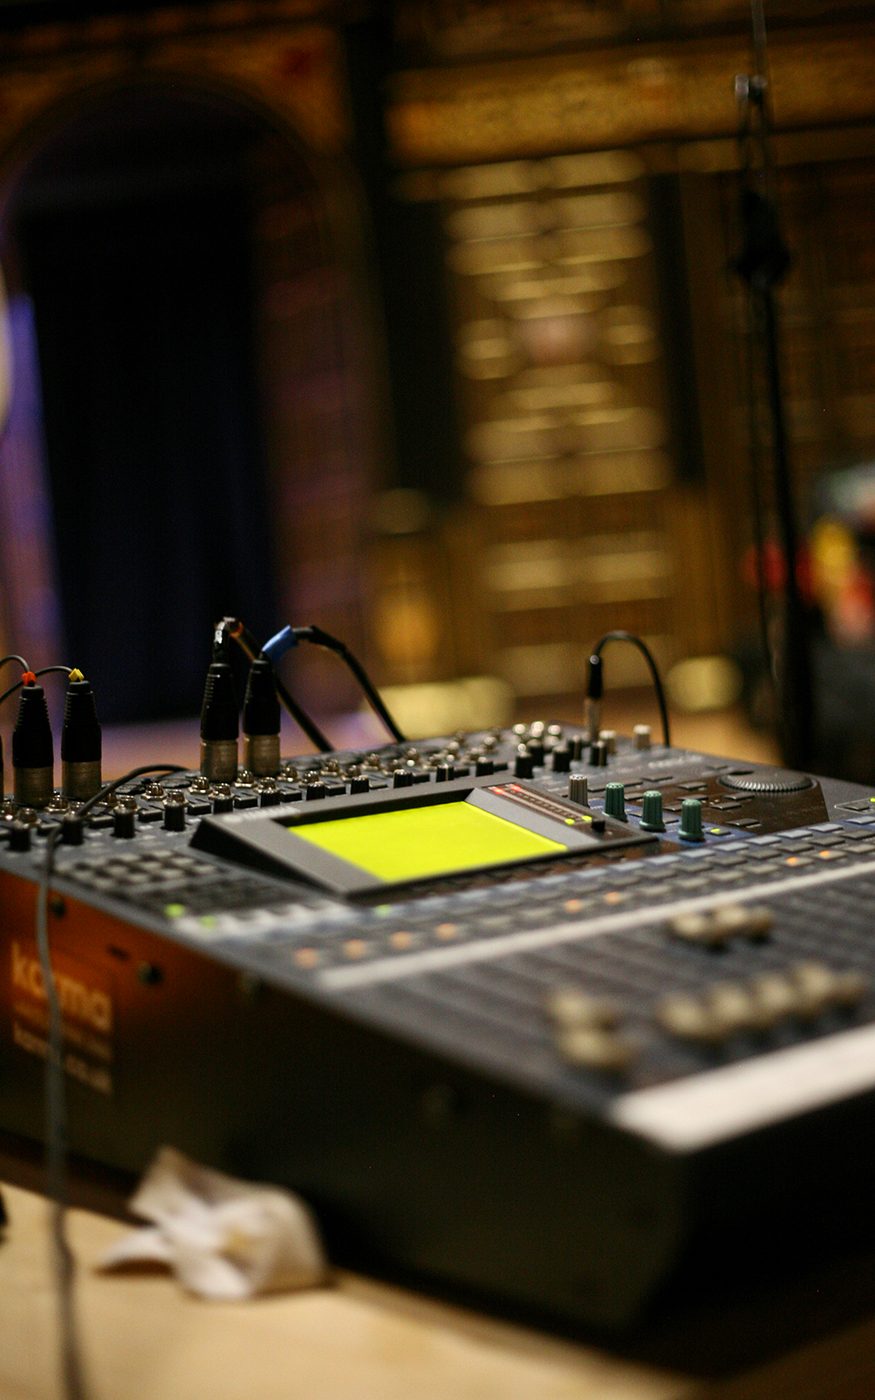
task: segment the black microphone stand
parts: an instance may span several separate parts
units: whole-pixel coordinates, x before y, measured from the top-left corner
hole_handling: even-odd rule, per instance
[[[784,762],[794,768],[807,768],[812,760],[814,728],[814,693],[807,614],[799,587],[797,567],[798,538],[782,388],[778,314],[774,290],[788,271],[791,257],[780,233],[771,150],[763,0],[752,0],[754,74],[736,76],[736,90],[741,112],[739,139],[741,154],[740,219],[743,239],[741,251],[732,265],[749,289],[750,356],[761,365],[770,429],[775,518],[784,562],[784,582],[773,664],[779,742]],[[760,535],[758,405],[756,394],[751,395],[751,450],[757,531]],[[764,595],[762,537],[756,540],[760,595]],[[758,376],[751,374],[752,389]]]

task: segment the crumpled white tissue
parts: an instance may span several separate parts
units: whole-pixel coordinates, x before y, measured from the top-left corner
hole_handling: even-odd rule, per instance
[[[130,1202],[132,1211],[153,1224],[126,1234],[104,1254],[97,1267],[108,1270],[142,1262],[168,1264],[186,1289],[208,1300],[238,1300],[266,1292],[299,1289],[324,1282],[329,1271],[319,1235],[309,1210],[297,1197],[279,1188],[240,1181],[195,1163],[171,1147],[161,1148]]]

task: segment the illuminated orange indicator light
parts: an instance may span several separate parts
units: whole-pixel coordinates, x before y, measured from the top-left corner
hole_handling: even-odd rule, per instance
[[[609,891],[604,896],[604,903],[611,905],[615,905],[621,902],[624,897],[622,893],[618,891]]]
[[[458,933],[458,926],[452,923],[442,923],[437,926],[435,931],[438,938],[443,941],[448,941],[454,939]]]
[[[837,858],[840,853],[829,849],[818,851],[818,858],[825,860],[831,860]]]
[[[582,908],[582,902],[578,899],[570,899],[565,901],[563,906],[566,912],[571,913],[578,913]]]
[[[394,948],[401,951],[409,949],[412,945],[414,940],[413,935],[408,931],[400,930],[392,933],[389,941]]]
[[[795,856],[790,856],[792,857],[787,858],[785,862],[788,866],[796,866],[800,863],[799,861],[799,857]]]
[[[294,956],[295,963],[300,967],[307,969],[311,968],[317,965],[319,960],[319,955],[316,949],[308,947],[296,949]]]
[[[346,956],[351,959],[359,959],[364,956],[367,946],[364,940],[360,939],[350,939],[344,945],[344,951]]]

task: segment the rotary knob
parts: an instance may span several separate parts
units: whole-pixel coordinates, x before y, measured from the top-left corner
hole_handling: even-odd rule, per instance
[[[604,811],[606,815],[622,822],[626,822],[625,797],[625,790],[622,782],[610,782],[605,786]]]
[[[259,794],[259,806],[263,808],[278,805],[281,799],[281,794],[276,779],[271,776],[261,778]]]
[[[233,795],[230,785],[226,783],[219,783],[213,785],[210,791],[212,800],[211,805],[213,814],[223,814],[233,810]]]
[[[9,840],[9,850],[17,852],[28,852],[31,847],[31,827],[26,823],[19,820],[11,822]]]
[[[135,836],[136,826],[137,803],[133,797],[125,796],[119,798],[113,811],[113,836],[120,839],[131,839]]]
[[[700,800],[696,798],[687,798],[682,801],[678,835],[680,839],[693,842],[700,842],[704,840],[702,821],[702,805]]]
[[[528,779],[532,778],[534,770],[534,762],[530,753],[522,746],[518,751],[514,763],[514,776],[518,779]]]
[[[570,748],[564,744],[552,750],[551,761],[552,771],[559,773],[566,773],[570,771],[572,754]]]
[[[663,798],[660,790],[648,790],[643,794],[641,815],[639,824],[642,830],[653,832],[660,832],[666,829],[663,813]]]
[[[165,830],[177,832],[184,830],[186,815],[186,800],[185,793],[181,791],[173,791],[166,794],[163,804],[163,826]]]
[[[568,796],[571,801],[582,806],[589,806],[588,787],[588,780],[586,775],[582,774],[572,774],[569,780]]]
[[[63,844],[77,846],[82,845],[84,838],[84,821],[76,812],[69,812],[64,814],[61,823],[61,840]]]

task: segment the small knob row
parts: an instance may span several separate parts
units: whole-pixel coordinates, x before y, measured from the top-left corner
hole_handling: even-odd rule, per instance
[[[589,748],[589,765],[593,767],[604,767],[608,765],[610,757],[617,752],[617,734],[615,730],[602,729],[592,740],[580,733],[572,735],[568,740],[548,749],[541,732],[531,736],[518,746],[514,767],[514,776],[518,778],[529,778],[533,776],[535,767],[548,766],[555,772],[569,772],[572,761],[582,761],[585,747]],[[645,751],[651,747],[651,733],[649,725],[639,724],[634,727],[633,740],[636,751]]]
[[[701,800],[697,798],[687,798],[682,801],[677,835],[680,840],[701,843],[704,839]],[[662,793],[656,788],[643,793],[639,823],[642,830],[650,832],[661,832],[666,830],[663,809]],[[604,798],[604,811],[607,816],[622,822],[628,821],[625,804],[625,785],[620,782],[610,782],[605,785]],[[569,799],[582,805],[588,805],[588,781],[585,775],[574,774],[570,776],[568,792]]]

